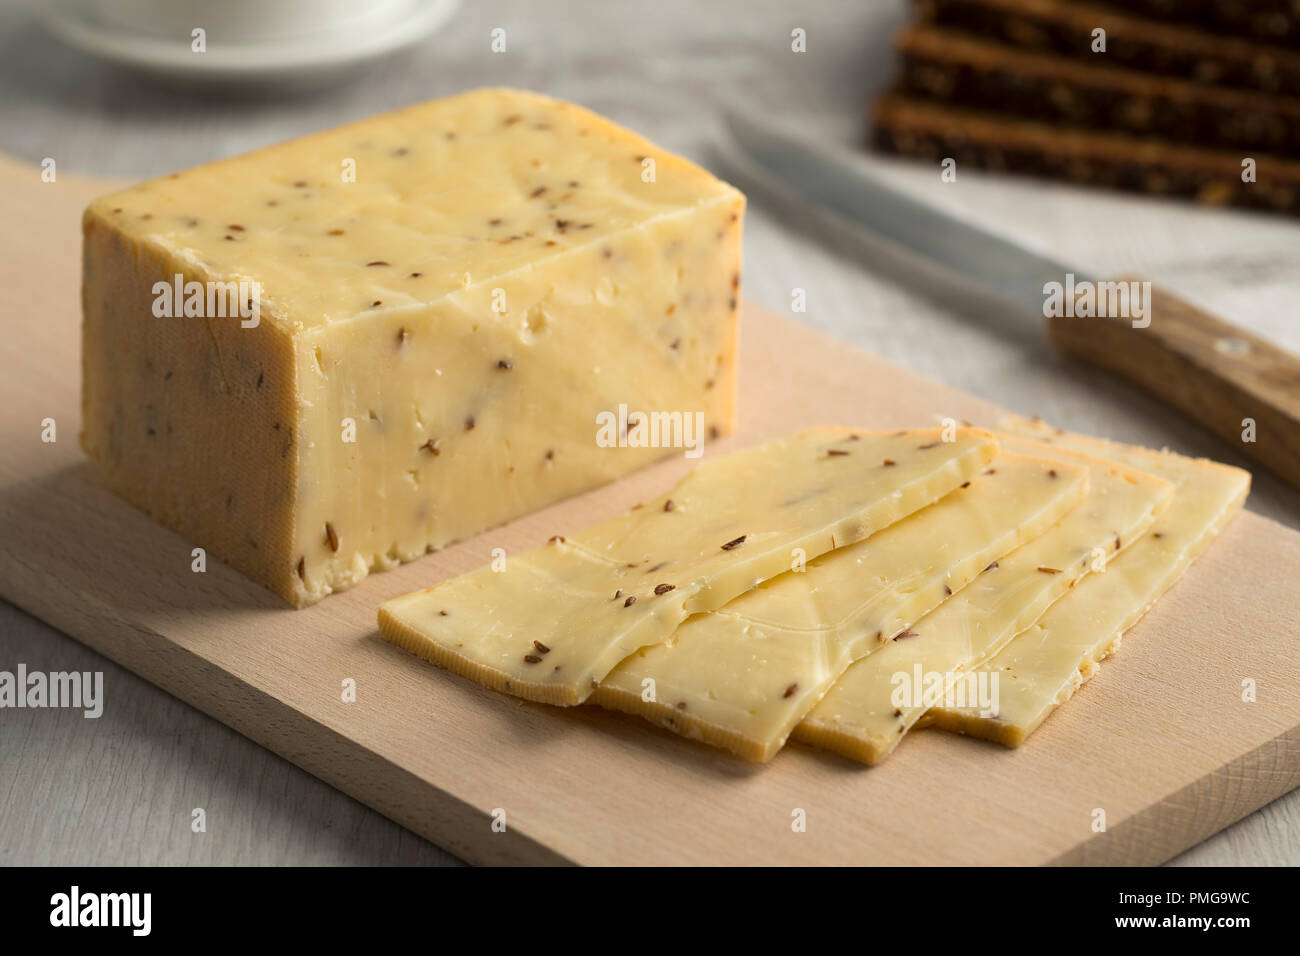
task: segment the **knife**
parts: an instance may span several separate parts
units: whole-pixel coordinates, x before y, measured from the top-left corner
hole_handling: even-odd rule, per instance
[[[1178,410],[1291,483],[1300,488],[1300,357],[1130,275],[1104,280],[1031,251],[900,192],[865,168],[850,151],[809,146],[805,141],[762,120],[732,111],[726,118],[733,140],[759,167],[804,195],[892,242],[1010,300],[1024,312],[1042,317],[1049,340],[1064,352],[1126,378]],[[1138,292],[1137,301],[1116,298],[1121,290]]]

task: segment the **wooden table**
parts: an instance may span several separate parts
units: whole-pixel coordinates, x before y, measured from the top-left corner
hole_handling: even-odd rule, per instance
[[[860,141],[865,101],[889,78],[888,36],[903,15],[902,3],[882,2],[860,12],[834,2],[804,5],[796,15],[778,3],[719,2],[706,22],[693,15],[689,1],[665,0],[651,8],[568,1],[567,16],[584,29],[561,28],[557,4],[543,21],[521,2],[468,4],[455,21],[408,56],[385,64],[357,84],[316,97],[253,101],[198,99],[117,76],[64,50],[19,12],[0,12],[0,149],[32,162],[51,156],[66,170],[138,179],[407,103],[474,85],[511,84],[577,99],[728,175],[752,196],[746,236],[745,295],[779,309],[788,308],[794,289],[805,289],[809,310],[798,318],[918,372],[1069,427],[1246,464],[1233,451],[1133,390],[1068,363],[1003,313],[1001,305],[735,173],[713,147],[721,137],[716,108],[731,102],[756,104],[815,138]],[[103,670],[110,707],[88,734],[81,715],[62,711],[5,711],[0,750],[0,863],[455,863],[444,852],[21,612],[0,603],[0,667],[25,662],[33,670]],[[897,162],[881,162],[898,187],[931,197],[1098,273],[1140,272],[1235,321],[1299,351],[1300,223],[959,171],[957,184],[941,184],[935,171]],[[1297,791],[1178,858],[1178,864],[1300,864],[1300,798]],[[1300,494],[1258,472],[1250,508],[1300,528]],[[795,26],[808,30],[808,53],[792,54],[788,37]],[[189,815],[196,806],[207,811],[208,833],[192,834]],[[489,30],[507,29],[507,53],[490,53]]]

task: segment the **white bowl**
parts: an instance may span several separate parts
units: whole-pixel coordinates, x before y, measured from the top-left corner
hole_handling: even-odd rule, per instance
[[[48,27],[67,44],[101,59],[175,81],[221,86],[314,85],[337,80],[382,57],[416,43],[444,24],[459,8],[460,0],[228,0],[217,4],[208,0],[50,0],[41,8]],[[193,50],[193,30],[203,28],[205,50]]]

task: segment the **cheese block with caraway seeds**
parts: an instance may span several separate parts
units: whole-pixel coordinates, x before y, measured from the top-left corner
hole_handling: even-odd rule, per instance
[[[527,92],[490,88],[437,100],[137,185],[96,200],[84,214],[83,445],[111,489],[295,605],[304,606],[381,570],[631,472],[680,449],[647,442],[599,439],[601,415],[667,415],[693,427],[674,439],[693,442],[732,430],[743,195],[700,168],[577,106]]]
[[[571,706],[585,701],[600,680],[632,651],[667,640],[689,615],[715,610],[763,581],[832,550],[858,542],[943,497],[969,479],[996,455],[997,445],[983,430],[958,428],[947,442],[939,429],[877,433],[824,426],[704,462],[665,495],[610,521],[506,560],[504,568],[489,566],[382,604],[379,625],[386,639],[488,687],[542,702]]]
[[[747,759],[767,761],[782,747],[791,730],[849,664],[878,650],[978,575],[988,564],[1049,529],[1085,497],[1089,478],[1086,469],[1015,455],[999,454],[995,465],[935,503],[859,543],[830,552],[801,570],[784,573],[715,612],[692,617],[667,641],[631,654],[601,682],[591,699],[596,704],[641,715],[674,732],[726,748]]]

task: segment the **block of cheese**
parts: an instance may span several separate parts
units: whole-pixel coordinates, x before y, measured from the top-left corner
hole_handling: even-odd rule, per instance
[[[503,571],[490,566],[381,605],[378,622],[385,639],[494,689],[561,706],[581,703],[616,664],[635,650],[666,640],[688,615],[717,609],[747,590],[803,561],[861,540],[933,502],[968,480],[996,454],[997,446],[986,432],[963,428],[947,443],[939,430],[874,433],[820,427],[703,463],[666,495],[603,524],[507,560]]]
[[[491,88],[430,102],[137,185],[95,201],[84,214],[83,446],[114,491],[294,604],[302,607],[365,576],[620,476],[732,428],[743,196],[705,171],[584,109],[531,93]]]
[[[1174,486],[1165,480],[1113,462],[1007,436],[999,442],[1010,452],[1038,455],[1089,469],[1089,493],[1083,502],[1052,529],[990,566],[978,579],[914,625],[906,640],[898,640],[851,666],[794,731],[795,739],[836,751],[871,765],[885,758],[916,723],[960,681],[977,691],[980,667],[1085,576],[1142,534],[1169,503]]]
[[[591,702],[643,716],[672,731],[725,748],[748,760],[767,761],[781,748],[792,729],[847,666],[903,634],[920,617],[966,585],[990,563],[1050,528],[1083,499],[1088,485],[1087,469],[1001,453],[990,469],[933,504],[857,544],[830,552],[799,571],[787,571],[712,613],[689,618],[668,641],[641,649],[620,663],[592,694]]]
[[[1148,532],[1108,565],[1104,574],[1091,575],[987,663],[987,668],[1002,675],[998,715],[982,715],[978,708],[942,706],[931,711],[937,726],[1018,747],[1054,709],[1069,699],[1077,688],[1097,671],[1100,661],[1117,649],[1124,633],[1137,622],[1207,546],[1243,504],[1251,485],[1248,471],[1215,462],[1067,433],[1025,419],[1008,419],[1002,427],[1042,441],[1108,458],[1164,478],[1176,485],[1172,502]]]

